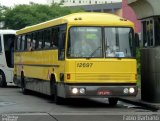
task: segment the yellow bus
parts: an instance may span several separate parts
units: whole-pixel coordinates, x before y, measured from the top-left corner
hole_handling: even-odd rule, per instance
[[[134,27],[133,23],[127,20],[111,14],[105,13],[93,13],[84,12],[80,13],[76,13],[41,23],[36,25],[30,26],[17,31],[17,38],[15,42],[14,67],[14,82],[21,87],[23,94],[28,90],[32,90],[49,95],[54,95],[56,104],[63,102],[63,98],[82,98],[103,97],[108,98],[111,105],[116,105],[119,97],[136,96],[137,92],[136,82],[137,78],[135,52]]]

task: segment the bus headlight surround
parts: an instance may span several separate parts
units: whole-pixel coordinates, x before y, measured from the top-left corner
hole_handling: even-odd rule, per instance
[[[79,90],[77,89],[79,88],[72,88],[72,92],[73,94],[77,94]]]
[[[133,88],[129,88],[129,91],[132,95],[135,91],[135,89]]]

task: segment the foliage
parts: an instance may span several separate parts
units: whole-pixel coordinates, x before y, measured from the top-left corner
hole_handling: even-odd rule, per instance
[[[4,20],[6,10],[10,9],[9,8],[4,6],[0,6],[0,22]]]
[[[140,48],[137,48],[136,51],[136,55],[137,65],[137,69],[139,75],[141,72],[140,67],[141,69],[140,58]]]
[[[53,4],[49,6],[50,5],[44,5],[32,3],[29,4],[31,5],[18,5],[13,8],[6,9],[6,12],[5,10],[3,20],[5,23],[5,28],[14,29],[20,29],[27,26],[33,25],[39,23],[56,18],[62,16],[73,13],[78,12],[83,10],[79,9],[71,9],[67,7],[62,7],[58,4]],[[0,22],[2,20],[1,18]]]
[[[140,57],[141,56],[140,53],[140,48],[137,48],[136,51],[136,55],[137,65],[137,69],[138,75],[137,73],[138,79],[137,85],[140,89],[141,85],[141,70]]]

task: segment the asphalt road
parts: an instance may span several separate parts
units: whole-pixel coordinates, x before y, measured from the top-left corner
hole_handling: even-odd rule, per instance
[[[1,88],[0,89],[0,115],[1,113],[0,121],[126,121],[146,121],[144,120],[151,121],[149,120],[156,121],[160,121],[160,111],[156,112],[152,112],[148,110],[146,110],[141,107],[136,106],[122,102],[119,101],[118,105],[115,107],[111,107],[108,103],[108,102],[107,98],[99,99],[81,99],[67,100],[64,105],[56,105],[53,101],[51,97],[37,93],[32,92],[31,91],[29,95],[23,95],[20,90],[19,88],[12,86],[13,87]]]

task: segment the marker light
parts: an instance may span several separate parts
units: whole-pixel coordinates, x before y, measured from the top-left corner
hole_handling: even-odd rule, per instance
[[[72,91],[73,94],[77,94],[78,93],[78,89],[77,88],[73,88]]]
[[[130,88],[129,91],[129,92],[133,94],[135,91],[135,89],[134,88]]]
[[[67,78],[69,81],[71,77],[70,74],[67,74]]]

